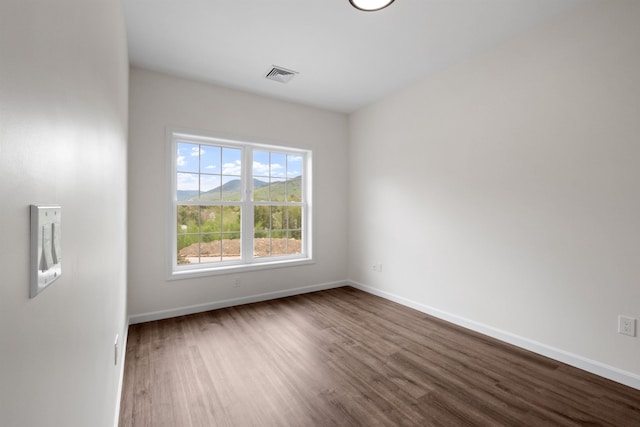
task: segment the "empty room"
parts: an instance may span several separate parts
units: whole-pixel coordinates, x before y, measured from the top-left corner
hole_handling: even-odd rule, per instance
[[[633,0],[83,0],[0,0],[0,268],[0,425],[9,427],[188,426],[640,426],[640,168],[640,2]]]

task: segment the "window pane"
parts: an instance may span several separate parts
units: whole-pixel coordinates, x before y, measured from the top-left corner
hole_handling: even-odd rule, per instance
[[[254,209],[254,256],[259,257],[279,256],[293,254],[298,254],[302,253],[302,206],[256,206]]]
[[[291,179],[286,182],[286,201],[293,202],[302,202],[302,177],[297,177],[292,179]]]
[[[288,215],[287,216],[287,228],[291,230],[300,230],[302,227],[302,206],[290,206],[287,211]]]
[[[289,154],[287,157],[287,179],[291,179],[303,176],[302,175],[302,156],[298,155]]]
[[[269,153],[262,151],[254,151],[253,156],[253,176],[256,178],[265,177],[269,177]],[[267,181],[266,179],[262,181]]]
[[[286,201],[297,202],[302,201],[302,156],[290,154],[287,157],[287,178],[288,178],[286,190]]]
[[[268,232],[270,228],[270,206],[256,206],[254,209],[254,229],[256,234],[262,232],[263,234],[260,235],[260,237],[264,237],[264,233]]]
[[[232,233],[230,234],[223,234],[222,247],[222,260],[231,260],[240,259],[241,255],[241,242],[239,237],[240,236]]]
[[[237,259],[241,258],[240,249],[241,210],[240,206],[178,206],[177,213],[177,256],[178,264],[191,264],[219,262],[224,260]]]
[[[199,263],[198,250],[198,234],[179,234],[177,238],[177,260],[178,265],[195,263]]]
[[[198,206],[189,206],[179,205],[177,208],[177,231],[179,234],[194,233],[198,233],[199,229],[198,214]]]
[[[204,206],[200,208],[200,233],[218,233],[221,231],[222,217],[222,208],[219,206]]]
[[[226,233],[232,233],[228,235],[230,239],[232,235],[235,239],[240,237],[241,223],[241,210],[239,206],[226,206],[222,208],[222,231]]]
[[[271,225],[270,230],[283,230],[285,216],[284,215],[284,210],[287,208],[280,206],[271,206]]]
[[[180,172],[193,172],[195,173],[199,172],[199,145],[181,142],[177,142],[176,166],[176,170]]]
[[[254,187],[253,198],[254,201],[269,201],[269,182],[256,179],[254,179],[253,184]]]
[[[241,176],[241,150],[232,148],[222,148],[222,174],[225,175],[234,176],[238,177]]]
[[[221,259],[221,247],[220,234],[216,233],[217,234],[205,234],[201,235],[200,242],[200,257],[199,262],[204,263],[219,262]]]
[[[276,201],[280,202],[285,201],[285,192],[286,184],[284,180],[278,179],[272,179],[270,186],[270,201]]]
[[[263,257],[271,255],[271,244],[270,233],[266,232],[257,233],[254,237],[254,257]]]
[[[288,231],[287,248],[287,254],[298,254],[302,253],[302,241],[300,237],[301,235],[301,230],[295,231]]]
[[[261,257],[268,256],[271,254],[270,241],[271,217],[271,206],[256,206],[254,209],[254,257]]]
[[[273,178],[281,178],[286,179],[286,154],[276,153],[271,153],[270,164],[270,176]]]
[[[193,200],[198,197],[199,187],[199,178],[198,174],[181,173],[177,173],[177,178],[176,182],[177,192],[176,196],[178,201]]]
[[[223,176],[222,179],[223,184],[221,188],[221,194],[222,200],[227,201],[240,201],[242,194],[242,182],[240,178],[233,176]]]
[[[216,146],[201,145],[200,154],[200,172],[208,174],[221,174],[221,148]]]
[[[271,244],[271,256],[287,255],[287,243],[286,232],[277,231],[272,233]]]
[[[220,191],[221,191],[220,186],[221,180],[220,176],[216,175],[200,175],[200,199],[207,201],[219,201],[221,196]]]

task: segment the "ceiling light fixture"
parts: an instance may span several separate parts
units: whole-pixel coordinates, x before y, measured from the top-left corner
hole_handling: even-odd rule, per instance
[[[395,0],[349,0],[352,6],[360,10],[365,11],[377,11],[382,9],[390,5]]]

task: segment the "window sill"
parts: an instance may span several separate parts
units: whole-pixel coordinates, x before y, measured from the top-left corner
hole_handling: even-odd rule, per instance
[[[253,264],[231,265],[208,267],[171,271],[167,279],[171,281],[196,278],[212,276],[224,275],[264,270],[289,267],[295,267],[305,265],[316,264],[312,258],[301,258],[299,259],[290,259],[266,262],[262,262]]]

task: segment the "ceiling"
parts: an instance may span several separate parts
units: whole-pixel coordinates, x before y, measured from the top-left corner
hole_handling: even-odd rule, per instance
[[[132,65],[340,112],[352,112],[424,77],[506,41],[579,5],[586,0],[397,0],[389,7],[377,12],[363,12],[355,9],[345,0],[123,0],[127,26],[130,60]],[[300,73],[286,84],[263,78],[274,64]]]

